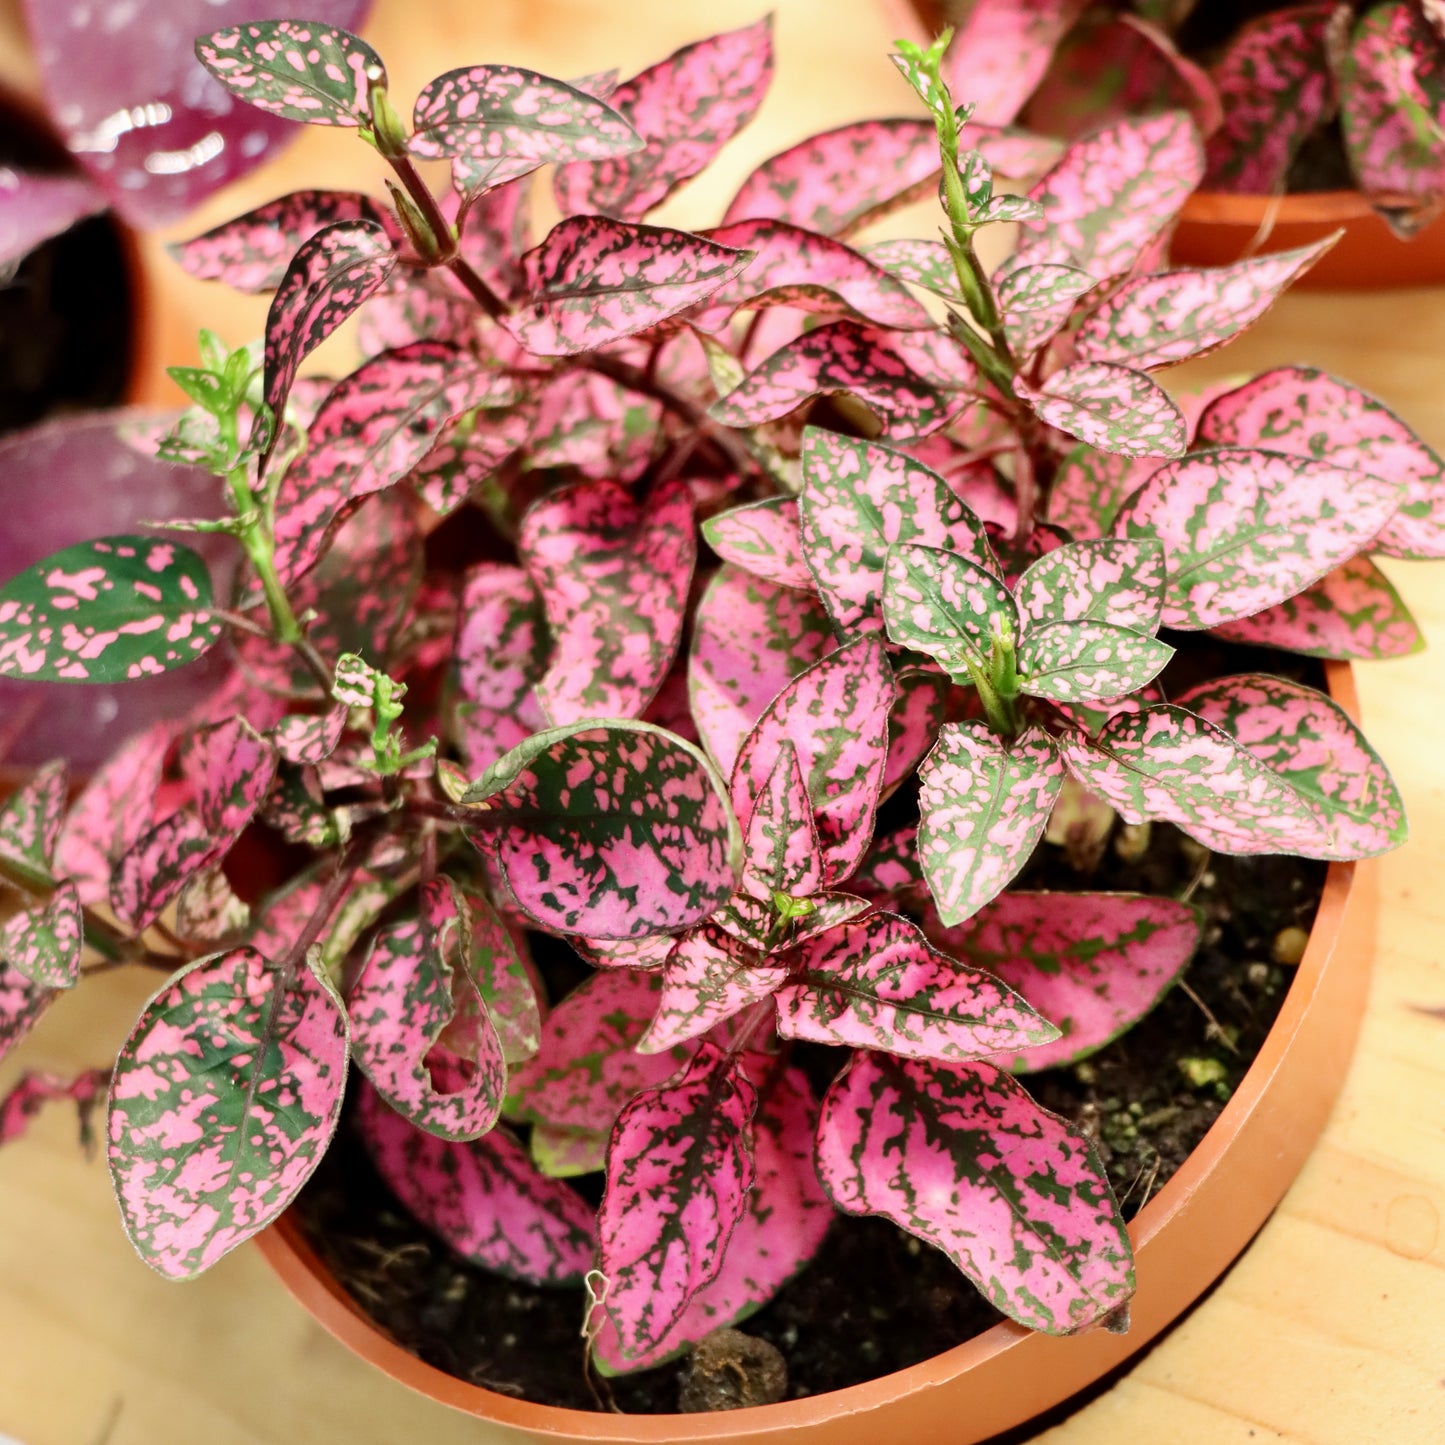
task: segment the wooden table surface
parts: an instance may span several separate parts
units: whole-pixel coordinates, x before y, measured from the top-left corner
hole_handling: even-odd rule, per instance
[[[1437,650],[1360,669],[1366,727],[1397,775],[1411,814],[1413,841],[1381,865],[1383,910],[1373,989],[1346,1089],[1321,1144],[1276,1215],[1212,1296],[1109,1391],[1037,1438],[1039,1445],[1231,1445],[1278,1439],[1308,1445],[1440,1445],[1445,1432],[1445,970],[1440,962],[1445,931],[1445,564],[1388,567]],[[294,1307],[252,1249],[237,1251],[196,1284],[172,1287],[139,1264],[123,1237],[102,1164],[79,1157],[70,1115],[54,1109],[0,1159],[0,1432],[28,1445],[391,1445],[400,1440],[486,1445],[488,1429],[411,1395],[354,1360]],[[368,32],[386,57],[400,102],[437,72],[470,61],[512,61],[564,76],[616,64],[626,73],[717,27],[752,20],[760,7],[686,0],[382,0]],[[1379,393],[1438,447],[1445,448],[1445,291],[1391,291],[1375,296],[1289,296],[1250,335],[1198,369],[1198,379],[1295,360],[1326,366]],[[716,181],[672,201],[664,219],[704,225],[751,165],[787,142],[856,116],[907,112],[907,96],[884,58],[889,29],[872,0],[779,0],[779,78],[760,118],[718,164]],[[67,1070],[106,1061],[127,1030],[152,981],[117,975],[101,977],[55,1007],[26,1047],[0,1070],[0,1090],[23,1065]],[[154,283],[151,317],[165,361],[188,362],[201,320],[236,340],[260,330],[259,308],[178,276],[151,241],[146,248]],[[376,168],[352,138],[317,130],[206,211],[205,224],[301,184],[379,184]],[[0,4],[0,76],[25,81],[29,72],[10,0]]]

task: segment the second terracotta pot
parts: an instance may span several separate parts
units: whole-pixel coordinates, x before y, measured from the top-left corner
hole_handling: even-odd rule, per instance
[[[541,1406],[476,1387],[424,1363],[389,1338],[327,1271],[290,1214],[259,1238],[260,1249],[292,1294],[337,1340],[400,1383],[492,1425],[488,1440],[591,1442],[643,1445],[695,1440],[747,1445],[973,1445],[1032,1419],[1107,1375],[1171,1324],[1217,1280],[1260,1228],[1299,1171],[1322,1128],[1346,1073],[1363,1010],[1374,943],[1375,881],[1370,865],[1331,864],[1310,941],[1280,1015],[1241,1085],[1193,1154],[1132,1223],[1139,1283],[1128,1334],[1052,1338],[1006,1323],[917,1366],[839,1392],[763,1407],[709,1415],[635,1416],[593,1414]],[[1328,665],[1330,692],[1354,716],[1358,710],[1349,666]]]

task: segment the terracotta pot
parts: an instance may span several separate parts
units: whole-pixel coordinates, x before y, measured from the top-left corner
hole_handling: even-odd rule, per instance
[[[595,1414],[545,1407],[481,1389],[427,1365],[392,1341],[328,1273],[289,1214],[259,1238],[261,1251],[294,1297],[340,1342],[405,1386],[492,1424],[491,1440],[613,1442],[727,1441],[737,1445],[879,1445],[879,1441],[972,1445],[1025,1422],[1091,1385],[1145,1346],[1202,1295],[1242,1251],[1290,1186],[1324,1124],[1344,1077],[1364,1007],[1374,942],[1376,881],[1369,865],[1331,864],[1310,941],[1276,1023],[1239,1088],[1189,1159],[1131,1224],[1140,1281],[1127,1336],[1095,1331],[1076,1338],[1050,1338],[1007,1323],[910,1369],[834,1393],[758,1408],[706,1415],[632,1416]],[[1354,716],[1358,709],[1352,674],[1346,664],[1327,665],[1331,694]]]

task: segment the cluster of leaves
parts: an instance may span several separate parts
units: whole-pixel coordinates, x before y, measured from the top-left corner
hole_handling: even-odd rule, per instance
[[[1252,17],[1216,43],[1217,23],[1199,0],[971,0],[948,70],[977,102],[979,117],[997,125],[1019,121],[1042,133],[1071,135],[1117,116],[1178,108],[1190,112],[1206,142],[1206,189],[1266,196],[1283,192],[1301,152],[1342,148],[1353,182],[1397,233],[1409,237],[1435,217],[1445,202],[1445,7],[1436,0],[1321,0],[1248,7]]]
[[[274,294],[260,355],[205,338],[200,366],[175,373],[197,407],[137,442],[212,471],[232,503],[232,532],[250,565],[224,606],[196,555],[169,539],[111,536],[58,553],[0,587],[0,675],[87,682],[165,671],[216,645],[235,657],[229,682],[196,713],[131,738],[71,801],[60,767],[39,772],[0,812],[0,874],[9,886],[0,971],[0,1052],[82,975],[82,949],[168,971],[114,1065],[105,1140],[125,1225],[145,1261],[170,1278],[194,1276],[285,1209],[327,1148],[350,1079],[377,1168],[414,1213],[468,1259],[533,1282],[593,1279],[593,1355],[608,1370],[646,1367],[761,1305],[818,1250],[832,1210],[880,1214],[947,1254],[1004,1314],[1052,1333],[1120,1323],[1134,1285],[1129,1238],[1088,1136],[1036,1105],[1015,1075],[1083,1058],[1144,1016],[1190,960],[1201,923],[1188,903],[1142,894],[1008,889],[1062,808],[1177,825],[1209,849],[1357,859],[1401,841],[1401,802],[1375,753],[1327,695],[1269,675],[1218,676],[1171,697],[1165,666],[1193,633],[1349,658],[1412,651],[1416,629],[1370,556],[1445,553],[1445,467],[1394,414],[1339,379],[1294,367],[1182,404],[1153,375],[1244,330],[1322,247],[1197,273],[1152,270],[1206,157],[1186,114],[1122,120],[1070,146],[1025,197],[995,190],[990,165],[1038,160],[1031,145],[956,108],[940,76],[943,43],[894,57],[928,115],[846,125],[765,161],[712,232],[696,236],[644,220],[753,116],[772,73],[767,22],[694,44],[634,77],[559,82],[508,66],[467,66],[424,87],[409,129],[391,106],[382,60],[351,33],[285,20],[216,32],[198,53],[236,94],[282,118],[353,128],[392,168],[391,208],[364,194],[293,193],[174,248],[190,273]],[[305,859],[280,891],[239,898],[226,865],[248,829]],[[859,226],[937,185],[943,238],[859,244]],[[300,377],[306,354],[355,315],[369,356],[336,383]],[[588,966],[582,984],[550,1000],[528,940],[557,936]],[[565,217],[534,241],[527,188],[547,164]],[[978,230],[1016,225],[1019,244],[992,276],[977,261]],[[413,158],[451,160],[452,192],[433,196]],[[822,1099],[797,1041],[835,1050]],[[595,1214],[566,1179],[602,1170],[606,1186]]]

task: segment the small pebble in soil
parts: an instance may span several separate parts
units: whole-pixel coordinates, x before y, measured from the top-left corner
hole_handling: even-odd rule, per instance
[[[679,1409],[687,1414],[772,1404],[784,1399],[787,1389],[787,1371],[783,1355],[772,1343],[732,1328],[722,1328],[703,1338],[694,1349],[679,1394]]]
[[[1296,926],[1283,928],[1276,936],[1273,945],[1273,957],[1280,965],[1293,966],[1298,965],[1303,958],[1309,939],[1308,931]]]

